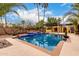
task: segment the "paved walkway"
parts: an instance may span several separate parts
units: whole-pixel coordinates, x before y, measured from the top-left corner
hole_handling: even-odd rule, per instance
[[[60,56],[79,56],[79,35],[69,34],[68,34],[70,38],[71,39],[67,42],[65,42],[63,46],[61,51]],[[70,42],[70,40],[71,40],[71,41]]]
[[[6,41],[7,40],[13,44],[12,46],[2,49],[0,49],[0,55],[1,55],[5,56],[3,55],[8,56],[50,56],[48,54],[39,50],[28,45],[24,44],[23,43],[11,38],[9,37],[11,36],[7,37],[9,36],[5,36],[6,37]],[[79,56],[79,35],[69,34],[68,34],[70,38],[67,42],[65,42],[60,53],[60,56]],[[2,37],[0,37],[0,39],[4,39],[4,36]],[[57,52],[57,51],[56,50],[56,52]]]
[[[4,56],[49,56],[49,55],[39,50],[27,45],[23,44],[20,42],[14,39],[12,39],[8,37],[5,39],[13,44],[12,46],[1,49],[0,50],[0,57],[1,55]],[[4,39],[4,37],[1,37],[0,39]]]

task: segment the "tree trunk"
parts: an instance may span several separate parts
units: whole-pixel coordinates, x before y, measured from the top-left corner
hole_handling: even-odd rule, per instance
[[[45,7],[44,9],[44,13],[43,20],[45,20]]]
[[[5,20],[5,27],[7,27],[7,22],[6,15],[4,16]]]
[[[39,4],[37,4],[37,8],[38,14],[38,22],[39,20]]]
[[[3,22],[2,24],[2,28],[5,33],[6,35],[7,33],[4,27]],[[2,16],[1,19],[3,18]]]

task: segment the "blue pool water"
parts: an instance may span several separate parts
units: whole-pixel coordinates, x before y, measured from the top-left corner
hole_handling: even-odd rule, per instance
[[[62,36],[58,35],[51,34],[41,33],[29,33],[23,36],[19,37],[19,39],[30,43],[40,47],[43,48],[45,48],[50,51],[54,49],[58,43],[62,40]]]

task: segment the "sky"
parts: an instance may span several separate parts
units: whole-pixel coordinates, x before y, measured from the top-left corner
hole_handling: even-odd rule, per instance
[[[17,11],[18,12],[20,16],[19,16],[16,14],[12,12],[7,13],[6,16],[7,14],[6,18],[7,16],[7,22],[12,23],[20,23],[21,20],[25,20],[27,22],[25,23],[32,22],[34,24],[38,22],[38,12],[36,7],[37,6],[32,3],[24,3],[26,4],[22,4],[27,8],[27,10],[21,6],[17,6],[10,9]],[[63,17],[67,12],[71,10],[71,5],[73,4],[69,3],[50,3],[49,2],[48,7],[45,13],[46,17],[45,16],[45,21],[47,21],[47,18],[50,17]],[[44,19],[43,18],[44,12],[43,14],[44,9],[40,7],[39,10],[40,16],[40,20]],[[29,22],[29,20],[30,20],[30,21]]]
[[[49,3],[48,8],[49,11],[53,12],[53,16],[63,16],[66,11],[70,10],[71,6],[71,4],[66,3],[68,4],[64,3]],[[34,4],[26,4],[28,7],[29,5],[28,9],[32,9],[35,8]]]

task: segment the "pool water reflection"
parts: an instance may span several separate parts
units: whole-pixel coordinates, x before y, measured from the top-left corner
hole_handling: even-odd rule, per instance
[[[43,33],[29,33],[23,36],[20,36],[19,39],[27,42],[40,47],[43,48],[44,48],[50,51],[53,50],[62,39],[62,36],[60,35],[51,34]]]

